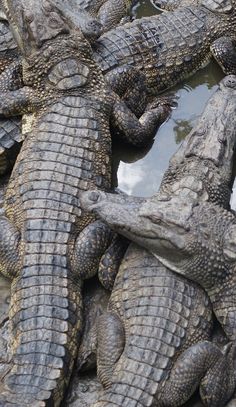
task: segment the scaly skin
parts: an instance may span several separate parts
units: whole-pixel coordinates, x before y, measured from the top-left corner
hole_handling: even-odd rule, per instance
[[[211,331],[211,311],[207,297],[203,291],[197,285],[191,284],[185,279],[177,277],[163,266],[150,254],[144,250],[132,244],[128,250],[117,276],[108,307],[108,312],[101,317],[98,324],[98,375],[105,389],[95,405],[96,407],[121,406],[162,406],[162,390],[170,375],[171,368],[182,352],[200,340],[209,339]],[[191,323],[195,321],[196,327]],[[190,396],[190,392],[185,400]],[[181,401],[184,402],[184,396]]]
[[[216,11],[221,11],[225,10],[227,13],[227,9],[230,9],[231,5],[230,1],[226,0],[214,1],[216,0],[151,0],[152,4],[159,9],[165,10],[168,11],[172,11],[180,7],[193,6],[205,5],[208,8],[212,9]]]
[[[76,367],[78,371],[84,371],[96,368],[97,340],[97,325],[99,321],[99,318],[106,310],[110,296],[110,292],[105,289],[98,281],[89,281],[88,285],[84,287],[83,295],[84,309],[85,318],[83,334],[78,351],[78,354]]]
[[[81,289],[83,279],[88,278],[96,272],[100,258],[111,242],[111,233],[106,226],[99,221],[91,223],[95,217],[81,210],[78,192],[98,186],[107,191],[111,188],[111,141],[109,121],[112,115],[116,121],[134,137],[140,133],[145,137],[151,121],[156,126],[159,113],[166,115],[163,109],[147,113],[147,129],[137,121],[133,123],[133,116],[106,85],[102,73],[94,61],[89,44],[79,32],[75,33],[62,17],[63,10],[57,13],[53,4],[46,0],[36,4],[29,1],[8,1],[4,3],[15,36],[23,53],[23,73],[24,87],[16,91],[5,93],[5,99],[1,106],[0,113],[27,113],[26,127],[28,131],[10,179],[4,203],[5,215],[0,218],[0,267],[3,274],[12,278],[10,314],[11,332],[12,337],[10,347],[12,358],[8,373],[3,380],[5,388],[0,399],[0,406],[34,406],[59,405],[71,373],[77,349],[77,341],[82,332],[82,312]]]
[[[76,6],[83,8],[91,14],[95,16],[101,23],[103,27],[103,33],[117,26],[128,13],[132,2],[131,0],[73,0],[76,1]]]
[[[91,14],[86,10],[92,6],[83,1],[77,1],[63,2],[60,0],[53,0],[53,5],[59,11],[62,7],[64,13],[63,18],[80,28],[87,39],[92,43],[100,36],[105,23],[112,24],[113,28],[117,24],[123,14],[127,12],[130,2],[120,1],[114,3],[113,0],[105,2],[103,6],[100,2],[94,2]],[[122,69],[115,70],[110,81],[110,85],[122,98],[135,114],[138,118],[143,114],[146,106],[146,88],[144,84],[144,75],[138,71],[128,67],[122,67]],[[8,26],[5,15],[5,20],[1,23],[3,32],[2,39],[2,58],[0,54],[3,74],[0,67],[0,92],[18,89],[23,86],[21,59],[18,55],[17,48],[11,32]],[[1,117],[0,138],[0,168],[0,174],[4,174],[12,166],[11,163],[15,161],[15,150],[19,152],[19,144],[23,139],[21,131],[21,123],[20,118],[12,118],[9,120]],[[100,24],[97,13],[100,6],[101,18],[104,21]],[[13,144],[17,145],[12,150]],[[137,87],[137,80],[140,82]],[[127,93],[127,86],[129,89]]]
[[[22,79],[22,68],[17,47],[9,27],[6,17],[2,16],[3,20],[0,23],[0,91],[3,92],[11,90],[18,89],[23,86]],[[21,119],[16,117],[7,119],[3,118],[0,119],[0,174],[3,174],[12,168],[20,148],[20,142],[22,141],[21,126]],[[98,38],[102,32],[102,26],[97,20],[86,12],[80,12],[77,17],[76,24],[81,27],[82,31],[86,37],[91,42]]]
[[[225,73],[235,73],[235,54],[231,65],[228,64],[227,51],[231,52],[231,43],[236,37],[236,17],[234,0],[227,0],[225,5],[223,1],[215,11],[215,1],[205,0],[203,5],[184,7],[169,13],[140,19],[116,28],[104,34],[94,45],[94,55],[104,74],[112,73],[116,68],[128,65],[144,72],[146,77],[149,92],[154,94],[172,86],[198,70],[204,63],[208,62],[213,55],[220,64]],[[61,0],[54,0],[56,5]],[[225,37],[222,44],[221,37]],[[73,11],[76,13],[76,6]]]
[[[11,168],[16,158],[16,154],[14,154],[19,152],[19,141],[21,141],[21,122],[20,118],[13,118],[9,119],[1,118],[0,121],[0,174],[4,173],[10,168]],[[18,53],[17,49],[16,44],[9,29],[8,23],[3,20],[0,23],[0,77],[2,77],[1,75],[10,65],[14,66],[16,63],[18,67]],[[22,73],[18,72],[16,81],[17,85],[21,85],[21,77]],[[9,79],[8,80],[8,75],[3,82],[7,84]],[[13,72],[11,72],[12,80],[14,76]],[[14,145],[13,149],[10,148]]]
[[[106,388],[95,407],[122,406],[178,406],[188,399],[199,383],[202,398],[205,405],[222,407],[232,394],[235,386],[235,378],[232,362],[232,352],[225,359],[217,347],[205,342],[196,343],[210,337],[202,336],[201,324],[207,320],[196,319],[200,325],[196,328],[194,315],[203,315],[198,307],[205,309],[203,293],[196,285],[181,279],[163,265],[149,253],[133,244],[129,248],[118,274],[109,305],[109,313],[99,323],[101,330],[98,345],[98,373]],[[81,203],[84,208],[92,210],[113,228],[153,252],[156,244],[154,226],[158,227],[162,219],[154,209],[162,205],[162,216],[165,220],[165,211],[174,195],[176,202],[181,199],[215,202],[222,206],[228,207],[235,140],[236,78],[231,75],[222,81],[218,90],[211,98],[197,124],[173,158],[163,180],[159,193],[150,199],[134,198],[126,196],[117,196],[96,191],[81,193]],[[184,329],[181,338],[178,338],[178,328],[182,327],[181,318],[186,312],[185,297],[189,299],[188,316],[185,320],[188,328]],[[172,231],[166,237],[166,227],[163,233],[163,243],[168,259],[171,259],[173,247],[165,243]],[[181,219],[182,205],[177,205],[174,219]],[[181,245],[182,234],[176,237],[173,243]],[[202,264],[196,261],[196,267],[202,275]],[[186,260],[190,273],[194,265]],[[180,293],[185,293],[186,297],[175,295],[176,291]],[[161,336],[155,335],[156,330],[161,329]],[[197,244],[196,239],[191,247],[193,251]],[[178,259],[185,255],[180,249]],[[182,225],[188,224],[186,219]],[[203,221],[203,229],[207,229]],[[111,363],[115,363],[114,370]],[[192,344],[196,345],[187,349]],[[157,218],[158,224],[154,223]]]
[[[226,36],[230,43],[230,39],[235,40],[236,36],[236,17],[234,0],[230,4],[231,9],[224,10],[216,13],[211,10],[210,0],[204,1],[209,8],[202,6],[196,6],[182,7],[177,10],[159,15],[140,19],[116,28],[103,35],[94,45],[94,50],[96,59],[104,73],[109,73],[116,67],[126,64],[134,66],[145,73],[149,91],[154,94],[172,86],[195,72],[214,55],[216,59],[221,61],[220,64],[225,73],[234,73],[234,63],[232,67],[227,67],[227,58],[221,59],[221,52],[219,41],[221,37]],[[223,50],[227,53],[226,43],[224,42]],[[214,44],[218,39],[217,48]]]

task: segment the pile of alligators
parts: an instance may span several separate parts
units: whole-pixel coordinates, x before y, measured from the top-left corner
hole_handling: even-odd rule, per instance
[[[205,407],[236,407],[236,217],[230,206],[236,136],[236,0],[153,0],[154,5],[170,11],[132,21],[131,0],[0,0],[0,27],[0,273],[11,282],[9,310],[5,300],[0,315],[0,407],[86,406],[103,407],[175,407],[184,405],[197,390]],[[172,93],[159,94],[196,72],[213,57],[226,74],[191,131],[171,159],[159,189],[154,196],[147,198],[129,196],[114,188],[112,180],[112,144],[114,140],[140,148],[151,144],[158,127],[167,120],[177,99]],[[95,368],[100,386],[99,393],[85,402],[82,391],[67,394],[70,380],[74,377],[78,388],[88,380],[80,374]]]

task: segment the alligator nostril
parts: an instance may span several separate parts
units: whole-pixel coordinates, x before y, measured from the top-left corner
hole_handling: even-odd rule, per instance
[[[99,22],[95,20],[94,21],[90,21],[88,24],[89,27],[95,31],[98,30],[96,31],[100,31],[102,28],[102,24]]]
[[[234,75],[228,75],[228,76],[224,78],[223,83],[226,87],[232,88],[236,88],[236,76]]]
[[[89,193],[88,198],[90,201],[94,202],[98,202],[100,197],[100,193],[96,191],[93,191]]]

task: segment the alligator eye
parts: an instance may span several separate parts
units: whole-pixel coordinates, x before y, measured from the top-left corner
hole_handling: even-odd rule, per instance
[[[162,221],[161,217],[158,217],[153,214],[143,214],[143,216],[147,219],[149,219],[152,223],[157,224],[161,224],[162,222]]]
[[[50,20],[49,19],[49,24],[50,28],[56,29],[57,28],[61,25],[62,22],[61,21],[56,14],[57,13],[51,13]]]

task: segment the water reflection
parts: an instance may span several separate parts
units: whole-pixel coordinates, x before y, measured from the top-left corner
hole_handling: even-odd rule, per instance
[[[132,15],[136,18],[140,18],[145,16],[156,15],[154,14],[159,14],[159,12],[149,1],[145,0],[141,0],[139,1],[135,1],[132,11]]]
[[[192,128],[197,118],[202,112],[207,101],[217,88],[218,82],[222,79],[223,75],[220,69],[213,60],[209,65],[180,85],[175,87],[174,90],[179,96],[177,108],[173,112],[171,118],[159,129],[157,136],[151,149],[146,156],[134,163],[127,163],[127,150],[125,154],[126,158],[123,157],[121,151],[119,153],[120,165],[118,171],[118,178],[119,188],[130,194],[138,196],[149,196],[156,192],[160,184],[164,172],[168,166],[169,160],[178,147],[178,145],[186,136]]]

